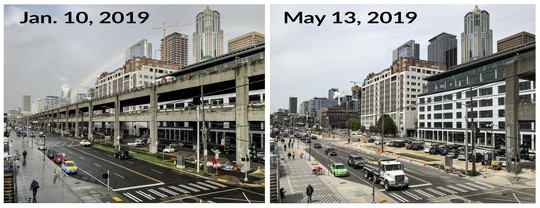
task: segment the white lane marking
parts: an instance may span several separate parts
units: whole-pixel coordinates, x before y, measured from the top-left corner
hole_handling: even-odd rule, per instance
[[[67,141],[60,146],[65,146],[66,143],[68,143],[68,141]]]
[[[79,158],[85,160],[85,158],[81,156],[79,156]]]
[[[443,191],[447,192],[451,194],[457,194],[457,192],[443,187],[441,186],[437,186],[439,187],[435,187]]]
[[[422,200],[422,198],[414,194],[407,191],[405,191],[401,192],[416,200]]]
[[[207,184],[203,182],[197,182],[197,184],[201,184],[200,185],[208,187],[214,189],[220,189],[218,187],[208,184]]]
[[[137,193],[142,196],[150,200],[154,200],[155,199],[152,195],[145,193],[142,191],[135,191],[135,193]]]
[[[495,186],[493,186],[493,185],[478,181],[474,182],[479,185],[485,186],[489,188],[495,188]]]
[[[187,189],[194,192],[199,192],[199,190],[193,188],[185,185],[183,184],[178,186],[181,187],[185,189]]]
[[[465,184],[470,186],[473,187],[484,190],[484,189],[488,189],[486,187],[482,186],[472,183],[465,183]]]
[[[206,182],[214,185],[219,186],[223,188],[227,187],[227,186],[217,182],[208,180]]]
[[[109,155],[106,156],[110,157],[114,157],[115,156]]]
[[[135,163],[128,161],[124,161],[131,164],[133,164]]]
[[[416,192],[427,197],[428,198],[432,198],[436,197],[428,193],[421,190],[415,189],[417,190],[413,190]]]
[[[156,172],[160,174],[164,174],[162,172],[152,169],[149,170]]]
[[[96,166],[101,167],[101,166],[95,163],[92,163]]]
[[[72,143],[68,146],[73,146],[73,142],[70,142]]]
[[[166,198],[168,196],[157,191],[152,189],[148,189],[148,191],[162,198]]]
[[[398,200],[402,202],[408,202],[408,200],[402,197],[395,193],[390,193],[390,197],[391,196]]]
[[[440,196],[446,196],[447,194],[441,192],[431,188],[426,188],[426,190],[434,193],[439,195]]]
[[[159,187],[161,188],[157,188],[160,190],[170,194],[174,196],[179,195],[179,194],[163,187]]]
[[[196,188],[207,191],[208,190],[210,190],[208,188],[204,187],[201,186],[193,183],[188,183],[188,185],[189,185]]]
[[[190,193],[190,192],[180,188],[173,186],[167,186],[172,189],[183,193],[186,194]]]
[[[123,179],[126,178],[116,173],[113,174]]]
[[[264,201],[251,200],[241,199],[232,198],[220,197],[212,197],[215,199],[227,200],[232,201],[246,202],[251,203],[251,202],[256,203],[264,203]],[[214,203],[216,202],[207,201],[210,203]]]
[[[142,200],[136,197],[129,193],[124,193],[122,194],[129,198],[135,202],[142,202]]]
[[[157,183],[155,184],[151,184],[136,186],[122,188],[116,189],[111,189],[116,192],[118,191],[121,191],[133,189],[148,187],[155,186],[164,185],[164,183]]]
[[[429,186],[433,184],[429,183],[426,183],[428,184],[423,184],[411,185],[408,187],[412,188],[425,186]]]
[[[456,187],[455,187],[451,185],[447,185],[447,187],[461,192],[466,193],[469,191]]]
[[[461,184],[455,184],[458,186],[463,188],[468,189],[472,191],[476,191],[479,190],[474,188]]]

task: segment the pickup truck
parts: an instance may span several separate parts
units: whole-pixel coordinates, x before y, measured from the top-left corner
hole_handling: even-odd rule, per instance
[[[396,188],[400,187],[406,190],[409,186],[409,179],[405,175],[403,171],[403,165],[398,161],[394,159],[376,159],[364,157],[364,177],[373,180],[377,183],[381,184],[387,191],[391,190],[392,188]]]

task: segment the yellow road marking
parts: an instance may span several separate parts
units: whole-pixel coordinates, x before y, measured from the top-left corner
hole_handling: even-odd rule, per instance
[[[491,183],[496,183],[496,181],[490,180],[486,180]]]
[[[142,176],[155,181],[161,183],[165,183],[163,182],[158,180],[151,177],[138,172],[122,166],[112,162],[99,157],[89,153],[76,149],[70,146],[68,147],[70,148],[83,153],[91,156],[104,161],[119,167],[132,172],[134,173]]]
[[[118,202],[122,201],[120,198],[116,197],[112,197],[112,199]]]
[[[260,184],[263,186],[265,186],[265,183]]]
[[[223,182],[227,182],[227,180],[221,179],[216,179],[219,181]]]
[[[533,175],[537,175],[533,172],[529,172],[529,174]]]
[[[385,202],[388,200],[383,197],[378,197],[378,198],[381,202]]]
[[[256,173],[263,174],[264,176],[265,173],[260,171]]]
[[[426,184],[430,184],[431,183],[427,181],[411,175],[410,174],[406,174],[406,176],[411,177],[426,183]]]

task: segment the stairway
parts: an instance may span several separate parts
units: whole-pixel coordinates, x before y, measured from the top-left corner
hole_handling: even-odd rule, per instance
[[[277,177],[275,173],[275,170],[273,170],[272,172],[271,170],[270,183],[270,203],[278,203],[278,190],[279,192],[277,185]]]
[[[12,174],[9,174],[5,173],[4,178],[4,203],[14,203],[16,202],[16,198],[15,185],[14,179]]]

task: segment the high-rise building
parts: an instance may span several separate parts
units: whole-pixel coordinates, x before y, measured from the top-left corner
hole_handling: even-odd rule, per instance
[[[163,38],[161,45],[161,52],[162,52],[161,56],[166,58],[165,62],[166,61],[175,63],[178,67],[182,68],[188,65],[188,36],[180,33],[174,32],[166,37],[166,53],[164,57],[163,54]]]
[[[453,66],[457,65],[457,39],[455,35],[449,34],[444,32],[429,40],[430,44],[428,46],[428,61],[436,62],[440,62],[446,65],[447,69]]]
[[[66,97],[54,96],[47,96],[43,101],[43,110],[45,111],[49,110],[70,104],[71,102],[70,98]]]
[[[144,39],[140,41],[131,46],[130,48],[126,49],[125,54],[125,60],[128,60],[134,57],[143,57],[152,58],[152,44],[150,43],[145,39]]]
[[[289,97],[289,113],[294,114],[298,113],[297,112],[297,97]]]
[[[329,88],[328,95],[328,99],[334,99],[334,91],[335,92],[339,92],[339,89],[337,88],[331,88],[330,90]],[[337,98],[335,99],[336,101],[337,99]]]
[[[351,88],[352,94],[353,109],[357,112],[359,116],[361,113],[361,98],[362,88],[356,85]]]
[[[420,48],[419,44],[415,43],[415,41],[414,40],[410,40],[405,43],[394,50],[393,49],[393,54],[392,61],[395,61],[402,57],[411,57],[417,59],[421,58],[420,57]]]
[[[394,121],[398,129],[398,135],[402,137],[407,136],[414,136],[416,132],[415,127],[415,119],[417,116],[416,106],[417,102],[417,96],[422,92],[422,88],[427,82],[423,78],[430,76],[446,71],[446,66],[438,62],[431,62],[410,57],[406,58],[402,57],[398,61],[394,61],[390,67],[376,74],[371,72],[365,79],[361,94],[361,123],[367,128],[376,123],[383,113],[390,116]]]
[[[31,99],[30,95],[23,95],[22,98],[22,111],[25,112],[30,112],[31,108],[30,110],[30,99]]]
[[[327,98],[322,98],[314,97],[314,98],[309,100],[309,112],[308,110],[309,117],[314,117],[317,115],[317,111],[325,107],[331,107],[339,105],[337,99]]]
[[[199,13],[196,17],[196,30],[193,34],[193,62],[196,63],[206,59],[212,58],[223,54],[223,31],[221,27],[220,13],[218,11],[212,10],[207,6],[205,10]]]
[[[518,33],[508,37],[502,39],[497,41],[497,52],[503,51],[512,48],[523,45],[524,44],[535,41],[535,35],[524,31],[519,33]]]
[[[34,114],[42,112],[44,109],[44,104],[42,99],[41,98],[37,98],[33,103],[32,106],[32,113]]]
[[[300,105],[298,114],[303,115],[308,115],[309,109],[309,101],[307,100],[305,101],[303,101]]]
[[[464,31],[461,35],[461,64],[483,57],[493,54],[493,33],[490,27],[490,16],[488,12],[484,10],[480,10],[477,4],[474,9],[470,12],[465,15],[464,20]]]
[[[254,46],[259,44],[264,43],[264,35],[257,32],[251,32],[246,34],[232,39],[228,41],[228,52],[230,52],[238,50],[247,47]]]

